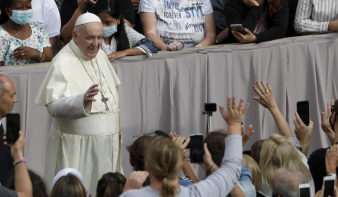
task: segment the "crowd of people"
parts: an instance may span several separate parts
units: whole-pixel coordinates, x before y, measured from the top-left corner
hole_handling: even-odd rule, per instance
[[[244,99],[240,99],[239,105],[236,96],[228,98],[226,108],[219,106],[221,114],[228,126],[226,130],[215,130],[206,135],[204,139],[204,151],[203,162],[198,163],[205,171],[205,179],[199,180],[189,164],[190,157],[189,150],[190,138],[183,137],[174,133],[169,134],[159,131],[145,135],[138,136],[131,145],[127,146],[130,164],[134,170],[127,179],[121,173],[108,171],[102,175],[96,184],[95,194],[85,186],[85,177],[75,168],[65,168],[59,171],[53,178],[50,191],[41,177],[26,168],[23,151],[25,139],[23,134],[20,130],[19,139],[13,144],[6,143],[6,133],[2,134],[0,142],[9,147],[10,153],[14,162],[9,171],[5,174],[2,162],[2,173],[0,191],[0,196],[5,197],[56,197],[64,196],[79,197],[94,196],[98,197],[131,196],[169,197],[188,196],[216,196],[249,197],[254,196],[299,197],[299,184],[310,184],[310,196],[321,197],[324,191],[323,178],[327,176],[333,176],[336,180],[336,172],[338,165],[338,148],[337,141],[338,121],[337,117],[338,109],[338,100],[327,102],[327,112],[322,112],[322,129],[327,135],[333,146],[316,150],[308,158],[308,151],[312,134],[313,122],[309,120],[309,126],[305,124],[295,111],[295,129],[294,134],[277,106],[271,86],[263,82],[257,83],[252,87],[257,96],[253,98],[260,105],[268,110],[273,117],[278,129],[279,134],[271,134],[269,138],[257,141],[252,145],[250,154],[243,154],[243,145],[254,135],[253,126],[249,125],[245,132],[241,123],[249,105],[244,103]],[[6,100],[11,105],[18,101],[15,95],[15,88],[11,79],[1,74],[1,104]],[[1,108],[1,118],[13,109]],[[2,155],[6,152],[1,147]],[[337,191],[334,196],[338,196]]]
[[[1,0],[0,33],[2,37],[0,47],[0,66],[27,64],[52,61],[35,101],[37,105],[45,106],[52,117],[52,123],[48,139],[46,164],[43,178],[27,169],[24,154],[25,137],[22,131],[15,143],[6,141],[6,133],[0,121],[0,197],[85,197],[89,196],[104,197],[129,197],[138,196],[161,197],[222,197],[226,196],[239,197],[263,196],[276,197],[299,197],[299,185],[308,184],[309,196],[322,197],[324,192],[323,179],[331,176],[338,183],[336,176],[338,157],[338,100],[327,102],[327,112],[321,112],[321,126],[331,142],[331,147],[319,149],[308,155],[313,126],[311,119],[307,126],[295,111],[294,133],[277,105],[271,86],[258,81],[252,88],[256,95],[252,105],[260,105],[268,110],[274,119],[279,132],[253,143],[249,154],[243,154],[243,147],[254,133],[254,122],[244,131],[242,121],[249,105],[235,96],[228,98],[226,107],[219,106],[220,112],[227,125],[227,130],[210,131],[204,138],[201,162],[194,162],[190,153],[190,139],[176,134],[156,131],[148,135],[137,136],[133,143],[126,147],[129,153],[129,161],[134,170],[127,179],[123,174],[121,163],[121,133],[118,92],[116,87],[120,82],[109,60],[134,55],[154,55],[160,50],[176,51],[185,48],[200,47],[229,42],[256,43],[299,34],[331,32],[337,29],[336,1],[313,2],[309,0],[290,1],[282,0],[141,0],[56,0]],[[0,119],[12,112],[14,105],[18,100],[14,83],[9,77],[0,74]],[[205,170],[205,178],[199,180],[191,167],[191,162]],[[54,58],[59,43],[59,37],[65,45]],[[233,30],[234,24],[241,24],[245,29]],[[337,189],[333,196],[338,197]]]
[[[185,48],[198,47],[229,43],[258,43],[288,37],[317,33],[336,32],[338,28],[337,2],[333,0],[317,2],[309,0],[198,0],[191,1],[177,0],[165,0],[161,1],[153,0],[66,0],[1,0],[0,5],[1,10],[0,21],[0,66],[4,66],[28,64],[43,62],[50,62],[62,46],[67,44],[71,41],[76,19],[85,12],[93,13],[100,17],[104,28],[103,34],[99,41],[101,47],[111,61],[125,56],[140,55],[144,54],[151,56],[160,51],[177,51]],[[242,29],[231,29],[234,24],[241,25]]]

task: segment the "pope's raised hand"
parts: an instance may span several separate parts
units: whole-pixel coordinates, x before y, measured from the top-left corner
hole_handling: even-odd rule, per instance
[[[84,104],[84,108],[86,108],[94,101],[95,103],[96,99],[93,97],[95,96],[99,93],[99,89],[98,87],[99,85],[97,84],[92,85],[85,93],[84,96],[84,101],[83,99]]]

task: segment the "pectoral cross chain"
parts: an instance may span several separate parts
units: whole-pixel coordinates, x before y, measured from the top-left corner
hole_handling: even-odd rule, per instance
[[[107,102],[109,99],[104,97],[103,93],[101,91],[101,97],[102,97],[101,101],[105,104],[106,111],[110,110],[109,109],[108,104],[107,106]]]

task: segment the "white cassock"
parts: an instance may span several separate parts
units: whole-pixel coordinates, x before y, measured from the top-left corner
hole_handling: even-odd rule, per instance
[[[72,39],[53,59],[35,101],[37,105],[47,106],[48,111],[53,118],[48,140],[47,154],[44,175],[48,190],[50,191],[54,176],[63,168],[73,168],[77,169],[82,173],[86,187],[90,194],[95,195],[97,183],[103,174],[110,172],[122,172],[121,163],[121,135],[119,122],[118,95],[116,87],[120,82],[105,53],[100,49],[96,57],[91,60],[83,55]],[[109,99],[107,103],[109,110],[107,111],[100,92],[95,96],[96,102],[92,102],[90,106],[84,109],[83,99],[85,92],[94,84],[99,84],[99,88],[104,96]]]

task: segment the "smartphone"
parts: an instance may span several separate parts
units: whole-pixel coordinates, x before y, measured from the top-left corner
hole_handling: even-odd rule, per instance
[[[299,115],[304,124],[308,126],[309,124],[310,117],[309,116],[309,102],[307,101],[299,101],[301,102],[297,102],[297,112]]]
[[[16,113],[10,113],[6,115],[6,139],[7,143],[12,143],[12,144],[16,142],[19,137],[20,125],[20,115]]]
[[[299,187],[299,197],[311,197],[310,192],[310,184],[300,184]]]
[[[237,32],[245,33],[245,29],[243,25],[241,24],[231,24],[230,26],[232,30],[239,31]]]
[[[198,134],[196,135],[190,135],[190,144],[189,142],[190,150],[190,162],[193,163],[198,163],[203,162],[204,151],[203,146],[204,142],[203,141],[203,136],[202,134]]]
[[[334,190],[336,182],[336,176],[334,175],[328,175],[330,176],[326,176],[323,178],[323,182],[324,188],[323,197],[334,196]]]

